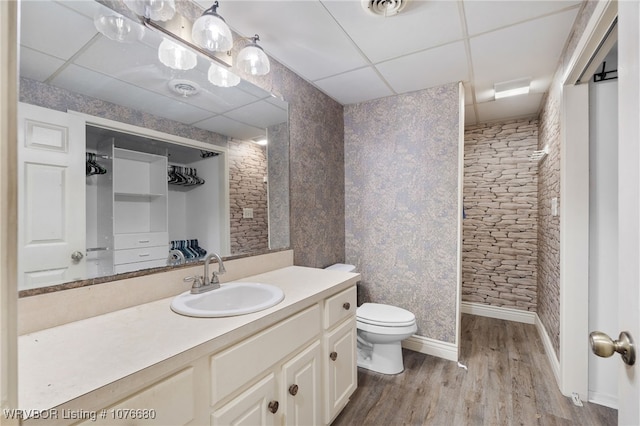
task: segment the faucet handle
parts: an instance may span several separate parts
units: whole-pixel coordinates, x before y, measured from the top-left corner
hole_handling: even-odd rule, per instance
[[[193,276],[186,277],[182,280],[185,282],[193,282],[192,286],[192,290],[201,288],[203,285],[203,277],[201,276],[195,275]]]

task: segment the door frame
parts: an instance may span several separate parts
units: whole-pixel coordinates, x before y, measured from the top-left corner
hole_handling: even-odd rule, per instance
[[[597,59],[592,61],[618,14],[616,0],[598,2],[568,63],[562,78],[562,105],[560,119],[561,134],[560,147],[560,332],[559,364],[560,368],[558,382],[561,392],[567,396],[577,393],[583,401],[588,399],[588,361],[589,347],[588,342],[589,238],[589,128],[588,85],[578,83],[591,62],[598,63]]]
[[[18,404],[17,373],[17,250],[17,147],[15,142],[17,138],[18,72],[18,3],[13,1],[5,2],[0,1],[0,78],[0,409],[16,409]],[[18,424],[18,418],[2,418],[3,424]]]

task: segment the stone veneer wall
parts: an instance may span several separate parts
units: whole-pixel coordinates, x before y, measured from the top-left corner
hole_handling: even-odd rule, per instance
[[[267,183],[263,180],[267,175],[267,165],[266,148],[249,141],[242,141],[230,140],[228,144],[229,152],[228,162],[229,166],[230,237],[231,254],[241,254],[264,250],[269,247],[268,222]],[[243,218],[243,208],[253,208],[253,218]]]
[[[415,313],[419,336],[456,344],[457,305],[458,299],[461,204],[458,195],[462,162],[460,146],[463,129],[460,125],[460,88],[457,82],[443,86],[346,106],[345,115],[346,261],[355,265],[363,277],[359,290],[359,302],[370,301],[398,306]]]
[[[562,79],[570,59],[596,6],[596,1],[584,1],[578,15],[548,92],[545,97],[539,119],[539,136],[538,149],[548,146],[549,156],[540,164],[538,176],[539,181],[538,188],[538,249],[539,253],[538,266],[537,294],[538,296],[537,313],[547,333],[558,356],[560,351],[560,218],[551,216],[551,199],[558,198],[558,208],[561,202],[560,197],[560,113],[562,106]]]
[[[499,307],[505,307],[531,311],[536,311],[537,259],[537,221],[538,213],[537,190],[538,181],[537,176],[538,162],[530,160],[528,156],[537,149],[538,137],[538,123],[536,119],[523,119],[490,124],[483,124],[467,127],[465,133],[464,184],[464,206],[466,217],[463,221],[462,284],[462,300]]]

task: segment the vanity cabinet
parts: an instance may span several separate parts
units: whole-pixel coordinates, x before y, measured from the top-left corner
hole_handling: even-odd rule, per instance
[[[356,293],[355,285],[315,303],[248,337],[207,355],[201,355],[187,362],[174,363],[160,375],[145,374],[146,380],[136,383],[136,392],[125,393],[97,412],[106,412],[105,416],[82,424],[122,424],[131,425],[154,424],[189,425],[197,424],[226,425],[315,425],[330,424],[347,402],[357,386],[356,378],[355,337],[356,333],[355,314]],[[151,409],[154,418],[117,418],[140,409]],[[212,320],[208,326],[216,326]]]
[[[114,243],[114,265],[115,273],[122,273],[147,268],[165,266],[168,253],[168,226],[167,213],[168,209],[167,172],[167,157],[119,148],[113,148],[113,221]]]
[[[356,288],[352,287],[327,299],[325,303],[324,322],[325,331],[323,339],[324,355],[325,404],[324,417],[325,424],[330,424],[348,402],[351,395],[357,387],[356,329],[356,320],[355,316],[356,304]]]

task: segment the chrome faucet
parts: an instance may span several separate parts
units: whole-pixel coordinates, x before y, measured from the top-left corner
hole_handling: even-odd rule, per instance
[[[204,277],[197,275],[184,278],[185,283],[193,281],[191,292],[193,294],[198,294],[220,288],[218,276],[223,274],[226,272],[221,257],[215,253],[209,253],[204,260]],[[218,272],[213,271],[211,279],[209,277],[209,264],[212,258],[216,258],[219,266]]]
[[[218,254],[212,252],[205,257],[204,264],[204,286],[212,286],[211,290],[212,289],[220,288],[218,276],[224,274],[226,271],[221,258]],[[215,271],[212,274],[211,280],[209,280],[209,263],[213,257],[215,257],[219,266],[217,274]]]

